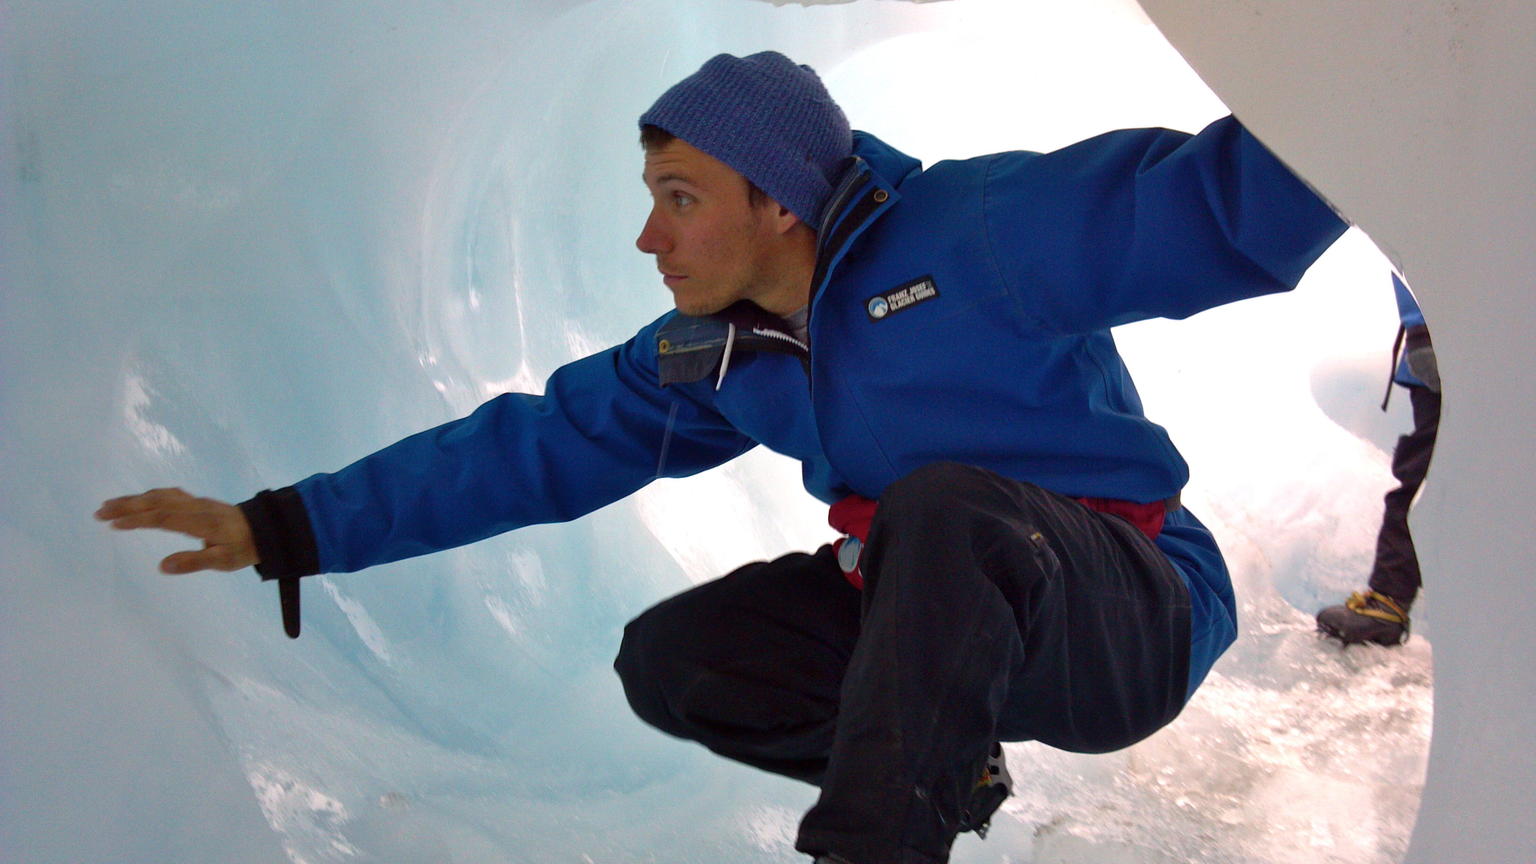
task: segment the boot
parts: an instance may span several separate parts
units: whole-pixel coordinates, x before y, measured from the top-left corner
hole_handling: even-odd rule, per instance
[[[1011,793],[1012,779],[1007,769],[1004,751],[999,743],[994,743],[988,755],[980,767],[979,776],[967,806],[961,815],[960,831],[975,831],[978,837],[984,839],[989,828],[991,817]]]
[[[1004,752],[1000,744],[994,743],[977,770],[977,779],[966,807],[961,813],[960,832],[975,831],[979,838],[985,838],[990,825],[990,820],[1002,803],[1011,794],[1012,778],[1007,769]],[[814,859],[814,864],[853,864],[837,854],[821,854]]]
[[[1318,630],[1331,637],[1339,639],[1346,645],[1368,642],[1389,646],[1399,645],[1408,638],[1410,625],[1408,605],[1378,591],[1355,592],[1344,604],[1327,607],[1316,615]]]

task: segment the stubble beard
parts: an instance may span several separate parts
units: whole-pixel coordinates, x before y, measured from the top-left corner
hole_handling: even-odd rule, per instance
[[[742,300],[754,300],[767,294],[772,284],[771,267],[765,264],[757,237],[760,232],[765,210],[755,207],[739,227],[746,242],[739,247],[745,258],[744,266],[720,277],[723,281],[713,286],[701,286],[699,293],[689,292],[687,282],[680,286],[684,291],[673,290],[674,305],[681,314],[697,317],[703,317],[717,313]],[[684,293],[693,293],[694,299],[684,299]]]

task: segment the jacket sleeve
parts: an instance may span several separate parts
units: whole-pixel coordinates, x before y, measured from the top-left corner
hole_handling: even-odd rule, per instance
[[[1293,289],[1309,266],[1347,227],[1331,208],[1231,116],[1194,135],[1162,129],[1114,131],[1048,154],[1004,153],[989,157],[983,213],[994,258],[1027,315],[1059,332],[1084,332],[1154,317],[1181,318],[1226,302]]]
[[[656,377],[655,332],[656,322],[625,344],[563,366],[549,378],[544,395],[505,394],[488,401],[467,417],[412,435],[335,473],[316,474],[283,491],[263,493],[240,505],[254,526],[264,579],[353,570],[462,545],[526,525],[571,520],[624,497],[659,476],[685,476],[721,464],[755,445],[709,406],[691,398],[680,388],[661,388]]]

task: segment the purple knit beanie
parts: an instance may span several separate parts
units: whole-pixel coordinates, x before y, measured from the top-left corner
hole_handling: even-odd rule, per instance
[[[740,58],[727,54],[716,55],[692,75],[670,88],[639,119],[640,126],[655,125],[710,155],[737,171],[815,230],[820,228],[817,220],[847,157],[853,152],[851,130],[846,117],[809,66],[798,65],[780,53],[767,51]]]

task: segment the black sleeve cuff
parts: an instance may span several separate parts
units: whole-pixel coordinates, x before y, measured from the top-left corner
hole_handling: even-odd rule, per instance
[[[320,572],[317,546],[309,519],[298,491],[292,486],[276,490],[264,490],[252,498],[237,505],[250,525],[259,561],[255,569],[263,580],[291,578],[314,575]]]

